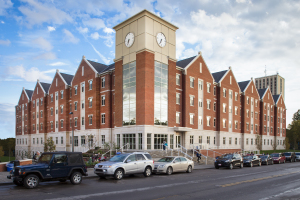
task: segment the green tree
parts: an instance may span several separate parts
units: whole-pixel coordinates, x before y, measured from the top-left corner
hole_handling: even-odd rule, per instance
[[[287,133],[286,138],[288,138],[290,143],[291,143],[293,148],[298,149],[298,143],[300,139],[300,120],[295,120],[290,124],[290,128],[291,129],[287,130]]]
[[[283,142],[283,144],[286,150],[290,149],[290,145],[289,140],[286,136],[286,138]]]
[[[262,149],[262,136],[258,134],[256,134],[256,138],[254,139],[256,139],[256,143],[254,144],[256,144],[256,148],[261,151]]]
[[[0,163],[1,161],[1,157],[5,155],[4,154],[3,148],[4,147],[0,146]]]
[[[47,139],[44,143],[44,152],[52,152],[56,150],[56,145],[55,145],[52,137],[51,137],[47,138]]]

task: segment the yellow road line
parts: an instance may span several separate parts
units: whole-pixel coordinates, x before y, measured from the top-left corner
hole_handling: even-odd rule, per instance
[[[276,175],[265,177],[253,179],[243,181],[232,183],[221,185],[219,186],[223,187],[226,187],[238,185],[244,183],[249,183],[257,181],[269,179],[278,177],[291,174],[298,173],[300,172],[300,171],[298,171],[294,172],[288,173]]]

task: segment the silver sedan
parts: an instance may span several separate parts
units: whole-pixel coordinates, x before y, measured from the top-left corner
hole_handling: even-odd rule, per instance
[[[154,163],[154,168],[153,173],[165,173],[169,175],[170,175],[174,172],[184,172],[191,173],[193,168],[194,168],[194,162],[184,157],[176,156],[170,156],[162,158],[161,159],[155,162]]]

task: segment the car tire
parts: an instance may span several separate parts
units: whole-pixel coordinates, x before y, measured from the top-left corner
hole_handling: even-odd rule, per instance
[[[193,166],[189,165],[186,172],[189,173],[193,172],[192,171],[192,167]]]
[[[229,169],[233,169],[233,165],[234,164],[230,163]]]
[[[39,184],[39,177],[33,174],[30,174],[26,176],[24,180],[24,186],[29,189],[31,189],[36,188]]]
[[[13,183],[18,186],[23,186],[23,181],[20,181],[14,180]]]
[[[117,169],[114,174],[114,179],[117,180],[121,180],[122,179],[124,175],[124,171],[121,169]]]
[[[172,167],[168,167],[166,173],[167,175],[171,175],[173,172],[173,171]]]
[[[253,167],[253,163],[251,161],[250,166],[251,167]]]
[[[81,183],[82,179],[82,174],[81,173],[77,171],[77,172],[72,173],[71,178],[70,176],[70,181],[73,185],[77,185]]]
[[[243,168],[243,163],[240,163],[240,168]]]
[[[64,179],[59,179],[59,182],[66,182],[68,180]]]
[[[152,173],[151,167],[146,167],[146,168],[143,174],[144,174],[145,177],[149,177],[153,174]]]

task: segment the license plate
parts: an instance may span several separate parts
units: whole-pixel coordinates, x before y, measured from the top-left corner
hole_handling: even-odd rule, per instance
[[[218,164],[218,166],[221,166],[221,164]]]

